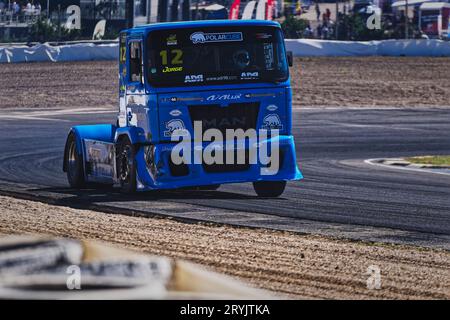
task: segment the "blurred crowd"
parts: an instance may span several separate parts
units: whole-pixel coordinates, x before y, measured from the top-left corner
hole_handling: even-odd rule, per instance
[[[33,20],[41,14],[42,8],[40,2],[22,1],[10,1],[0,0],[0,22],[27,22]]]
[[[325,8],[322,12],[317,0],[314,4],[309,7],[309,10],[314,10],[316,21],[315,23],[310,21],[309,20],[306,27],[303,31],[302,38],[330,39],[334,37],[335,33],[335,21],[331,19],[331,11],[329,8]],[[347,3],[343,3],[343,7],[339,8],[344,11],[339,14],[347,14],[349,10]],[[315,27],[312,27],[314,23]]]

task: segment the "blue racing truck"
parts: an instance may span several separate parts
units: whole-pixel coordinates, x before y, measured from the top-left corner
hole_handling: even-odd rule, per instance
[[[298,180],[303,177],[297,166],[294,141],[292,134],[292,94],[288,67],[292,65],[292,54],[285,49],[282,31],[278,23],[269,21],[222,20],[152,24],[125,30],[119,36],[119,109],[116,124],[80,125],[71,128],[66,142],[63,167],[71,187],[81,189],[93,184],[120,185],[121,191],[128,193],[147,190],[191,187],[215,191],[221,184],[251,182],[258,196],[275,197],[282,194],[288,180]]]

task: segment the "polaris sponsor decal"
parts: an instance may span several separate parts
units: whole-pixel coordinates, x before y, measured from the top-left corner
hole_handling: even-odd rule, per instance
[[[211,42],[222,42],[239,41],[243,41],[243,37],[242,32],[233,32],[213,33],[196,32],[192,34],[191,33],[190,40],[191,40],[193,44],[199,44]]]
[[[217,94],[219,95],[214,95],[208,96],[206,100],[209,101],[219,101],[230,100],[234,100],[241,99],[242,95],[243,94]]]
[[[203,82],[204,80],[204,78],[202,74],[198,75],[187,75],[186,74],[184,83],[190,83]]]
[[[180,136],[183,136],[189,134],[185,128],[184,122],[180,119],[172,119],[165,124],[165,128],[168,130],[164,131],[164,136],[167,137],[171,137],[174,133]]]
[[[263,120],[262,129],[269,130],[275,130],[273,129],[282,130],[283,128],[283,126],[279,117],[277,114],[270,114],[266,116],[265,116]]]
[[[258,79],[259,77],[259,72],[255,71],[257,72],[242,72],[241,75],[241,79],[245,80]]]

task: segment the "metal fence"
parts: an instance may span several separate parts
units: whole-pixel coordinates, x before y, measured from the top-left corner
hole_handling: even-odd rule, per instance
[[[10,10],[2,9],[4,10],[0,10],[0,26],[22,26],[20,27],[28,26],[36,22],[40,17],[42,13],[41,10],[35,9],[25,9],[17,13],[16,11]]]

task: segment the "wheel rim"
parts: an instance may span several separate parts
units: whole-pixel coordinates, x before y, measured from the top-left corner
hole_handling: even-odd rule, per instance
[[[68,158],[68,168],[69,174],[73,177],[76,171],[77,165],[76,146],[75,142],[72,142],[69,147]]]
[[[120,179],[121,183],[126,183],[129,181],[130,175],[130,161],[129,157],[130,153],[130,148],[129,146],[125,146],[121,154],[120,159]]]

